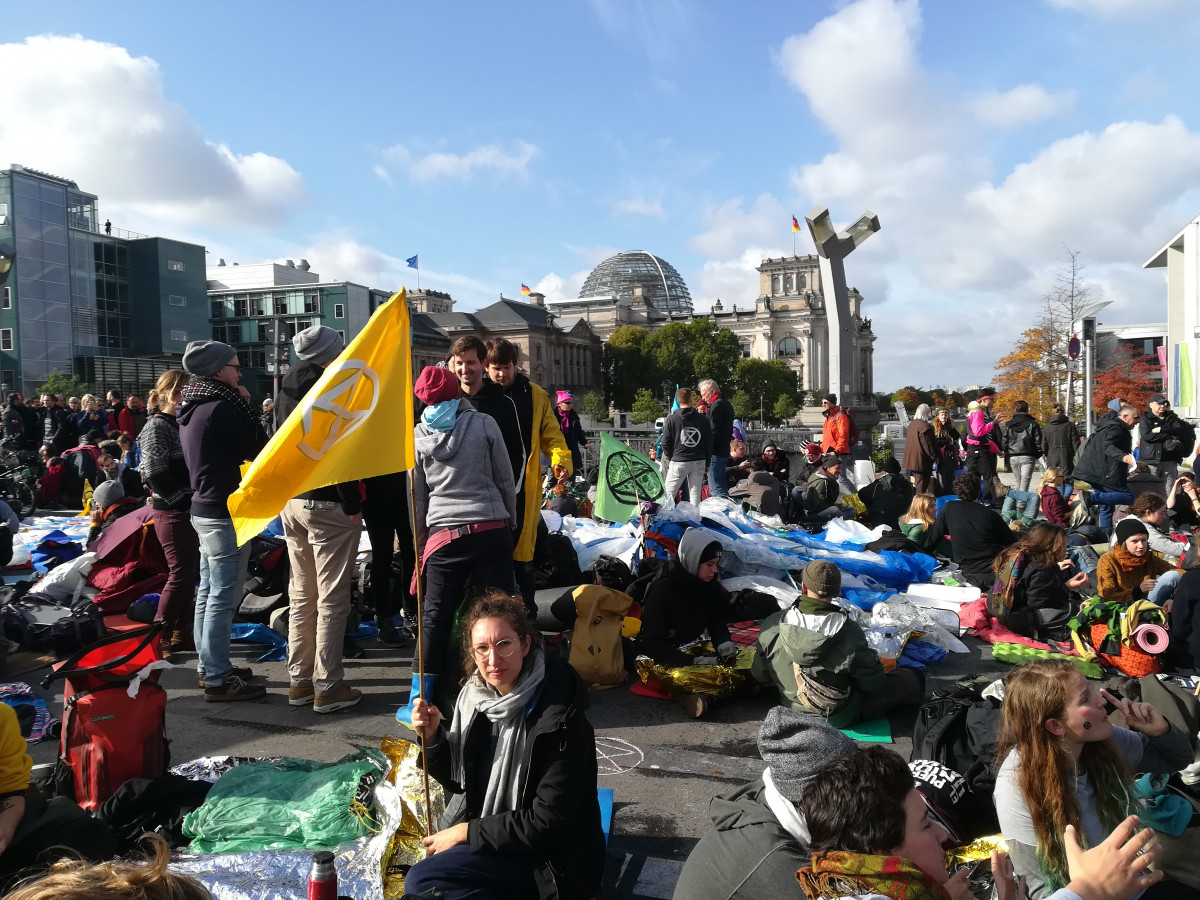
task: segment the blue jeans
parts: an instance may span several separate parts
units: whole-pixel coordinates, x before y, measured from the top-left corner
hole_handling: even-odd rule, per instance
[[[1002,509],[1002,516],[1007,523],[1019,518],[1023,518],[1028,522],[1035,520],[1040,510],[1040,495],[1025,490],[1009,489],[1006,495]],[[1022,507],[1022,511],[1018,513],[1017,506],[1019,502]]]
[[[1091,502],[1098,506],[1099,514],[1098,526],[1107,534],[1111,532],[1115,507],[1122,504],[1129,504],[1133,502],[1133,493],[1127,490],[1121,491],[1097,490],[1091,491],[1090,498]]]
[[[728,493],[727,461],[725,457],[713,455],[710,460],[708,476],[708,483],[711,496],[727,497]]]
[[[1147,597],[1149,601],[1161,607],[1172,597],[1183,574],[1180,570],[1173,570],[1157,577],[1156,584]]]
[[[200,551],[200,580],[195,605],[194,638],[199,657],[198,667],[204,674],[205,687],[217,687],[223,684],[232,669],[229,654],[231,628],[234,615],[243,597],[243,588],[251,546],[250,541],[239,550],[232,520],[192,516],[191,521],[199,539]]]

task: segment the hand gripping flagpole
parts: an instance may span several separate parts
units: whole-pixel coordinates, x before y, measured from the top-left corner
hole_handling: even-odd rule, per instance
[[[419,699],[428,702],[425,696],[425,679],[423,655],[423,594],[420,548],[418,544],[417,531],[415,520],[416,505],[415,500],[415,481],[410,470],[408,475],[409,503],[411,529],[414,545],[416,570],[415,575],[417,610],[417,648],[416,659]],[[420,742],[426,826],[428,837],[433,835],[426,741],[424,729],[418,732]]]

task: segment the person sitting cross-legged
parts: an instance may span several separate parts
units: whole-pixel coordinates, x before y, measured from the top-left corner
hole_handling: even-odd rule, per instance
[[[911,668],[897,668],[887,672],[875,651],[868,645],[862,628],[834,603],[841,591],[841,573],[830,560],[814,560],[806,565],[802,574],[802,594],[789,608],[767,617],[762,624],[752,668],[753,676],[762,684],[774,683],[785,703],[797,710],[822,716],[837,728],[882,715],[894,707],[921,702],[924,690],[923,676]]]
[[[711,823],[689,855],[674,889],[674,900],[773,900],[781,894],[781,886],[792,882],[798,869],[809,864],[808,827],[798,807],[805,790],[826,763],[856,750],[853,740],[815,717],[777,705],[769,711],[758,731],[758,750],[767,767],[759,779],[712,798],[709,807]]]

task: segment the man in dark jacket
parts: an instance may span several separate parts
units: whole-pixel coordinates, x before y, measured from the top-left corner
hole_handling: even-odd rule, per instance
[[[841,732],[808,715],[777,705],[767,715],[758,731],[758,749],[767,767],[759,779],[713,798],[708,809],[712,824],[689,855],[674,889],[673,900],[772,900],[781,895],[781,885],[790,884],[798,869],[810,864],[807,826],[799,805],[804,790],[825,764],[856,749],[854,742]]]
[[[1000,514],[979,504],[980,488],[978,476],[970,471],[955,478],[954,488],[959,501],[947,503],[938,515],[929,532],[928,543],[932,547],[948,537],[951,544],[953,557],[962,570],[963,576],[969,583],[985,591],[990,590],[994,583],[992,564],[997,554],[1005,547],[1015,542],[1016,534],[1008,528]]]
[[[1004,450],[1006,463],[1017,479],[1017,490],[1024,492],[1028,491],[1037,457],[1040,453],[1043,443],[1043,433],[1040,425],[1029,413],[1028,403],[1022,399],[1013,404],[1014,412],[1012,417],[1004,426]]]
[[[1099,526],[1107,534],[1111,532],[1116,505],[1133,503],[1133,494],[1128,489],[1128,475],[1135,462],[1132,452],[1132,430],[1138,419],[1138,409],[1128,404],[1120,406],[1119,412],[1107,410],[1097,423],[1095,431],[1082,450],[1075,471],[1075,478],[1086,482],[1092,487],[1087,499],[1099,507]]]
[[[689,501],[694,504],[700,504],[704,478],[713,450],[713,438],[709,421],[694,409],[692,390],[682,387],[675,393],[679,408],[667,418],[662,435],[663,458],[667,464],[664,484],[667,508],[674,506],[674,498],[681,488],[687,488]]]
[[[921,404],[916,410],[912,421],[907,430],[904,450],[901,466],[912,474],[914,492],[920,493],[932,492],[933,468],[939,457],[933,427],[931,423],[932,412],[927,404]]]
[[[460,382],[461,395],[476,410],[492,417],[500,428],[512,466],[517,494],[521,495],[527,451],[522,438],[517,406],[501,387],[483,376],[487,350],[482,340],[472,334],[456,339],[450,350],[448,367]]]
[[[915,490],[912,484],[902,476],[899,462],[890,456],[883,465],[883,475],[858,491],[858,497],[867,507],[867,525],[872,528],[885,524],[895,532],[899,532],[899,519],[908,509],[912,502]]]
[[[732,404],[721,396],[720,387],[711,379],[704,379],[699,386],[704,402],[708,404],[708,417],[712,434],[712,453],[709,464],[708,482],[711,496],[728,496],[728,484],[726,465],[730,455],[730,445],[733,438],[733,423],[735,416]]]
[[[293,707],[311,705],[316,713],[326,713],[353,706],[361,702],[362,692],[344,682],[343,644],[352,602],[351,589],[362,527],[360,482],[352,481],[315,489],[289,500],[281,515],[290,563],[288,666],[290,679],[289,702]],[[285,376],[275,406],[277,423],[285,421],[344,348],[338,332],[326,326],[314,325],[297,333],[292,341],[297,361]]]
[[[33,450],[38,448],[41,431],[41,423],[36,411],[26,406],[23,395],[17,391],[8,396],[8,403],[3,412],[3,425],[4,439],[13,441],[19,449]]]
[[[1178,477],[1179,464],[1194,448],[1194,432],[1189,424],[1178,417],[1163,394],[1155,393],[1149,399],[1149,409],[1142,414],[1139,425],[1140,457],[1164,483],[1163,492],[1168,493]]]
[[[233,615],[241,601],[251,543],[239,549],[227,501],[240,484],[242,463],[253,459],[267,442],[256,411],[249,405],[249,392],[238,384],[242,372],[236,350],[226,343],[200,340],[189,343],[183,357],[183,368],[194,377],[182,393],[182,407],[179,417],[181,443],[193,490],[191,517],[201,548],[201,581],[197,596],[194,634],[206,702],[254,699],[266,695],[264,686],[249,684],[250,668],[233,668],[228,655]]]
[[[1043,438],[1042,451],[1045,457],[1047,467],[1060,468],[1065,479],[1072,479],[1075,463],[1075,458],[1080,442],[1080,436],[1077,428],[1073,422],[1067,418],[1061,405],[1055,403],[1051,414],[1043,430]]]

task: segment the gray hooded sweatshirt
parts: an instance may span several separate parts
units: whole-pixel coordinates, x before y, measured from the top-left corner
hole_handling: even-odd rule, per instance
[[[416,464],[414,468],[415,516],[419,540],[423,546],[429,532],[442,528],[506,519],[512,528],[516,526],[517,516],[515,485],[512,468],[500,429],[492,417],[474,410],[467,401],[461,399],[454,428],[446,432],[431,431],[423,422],[415,427]]]

